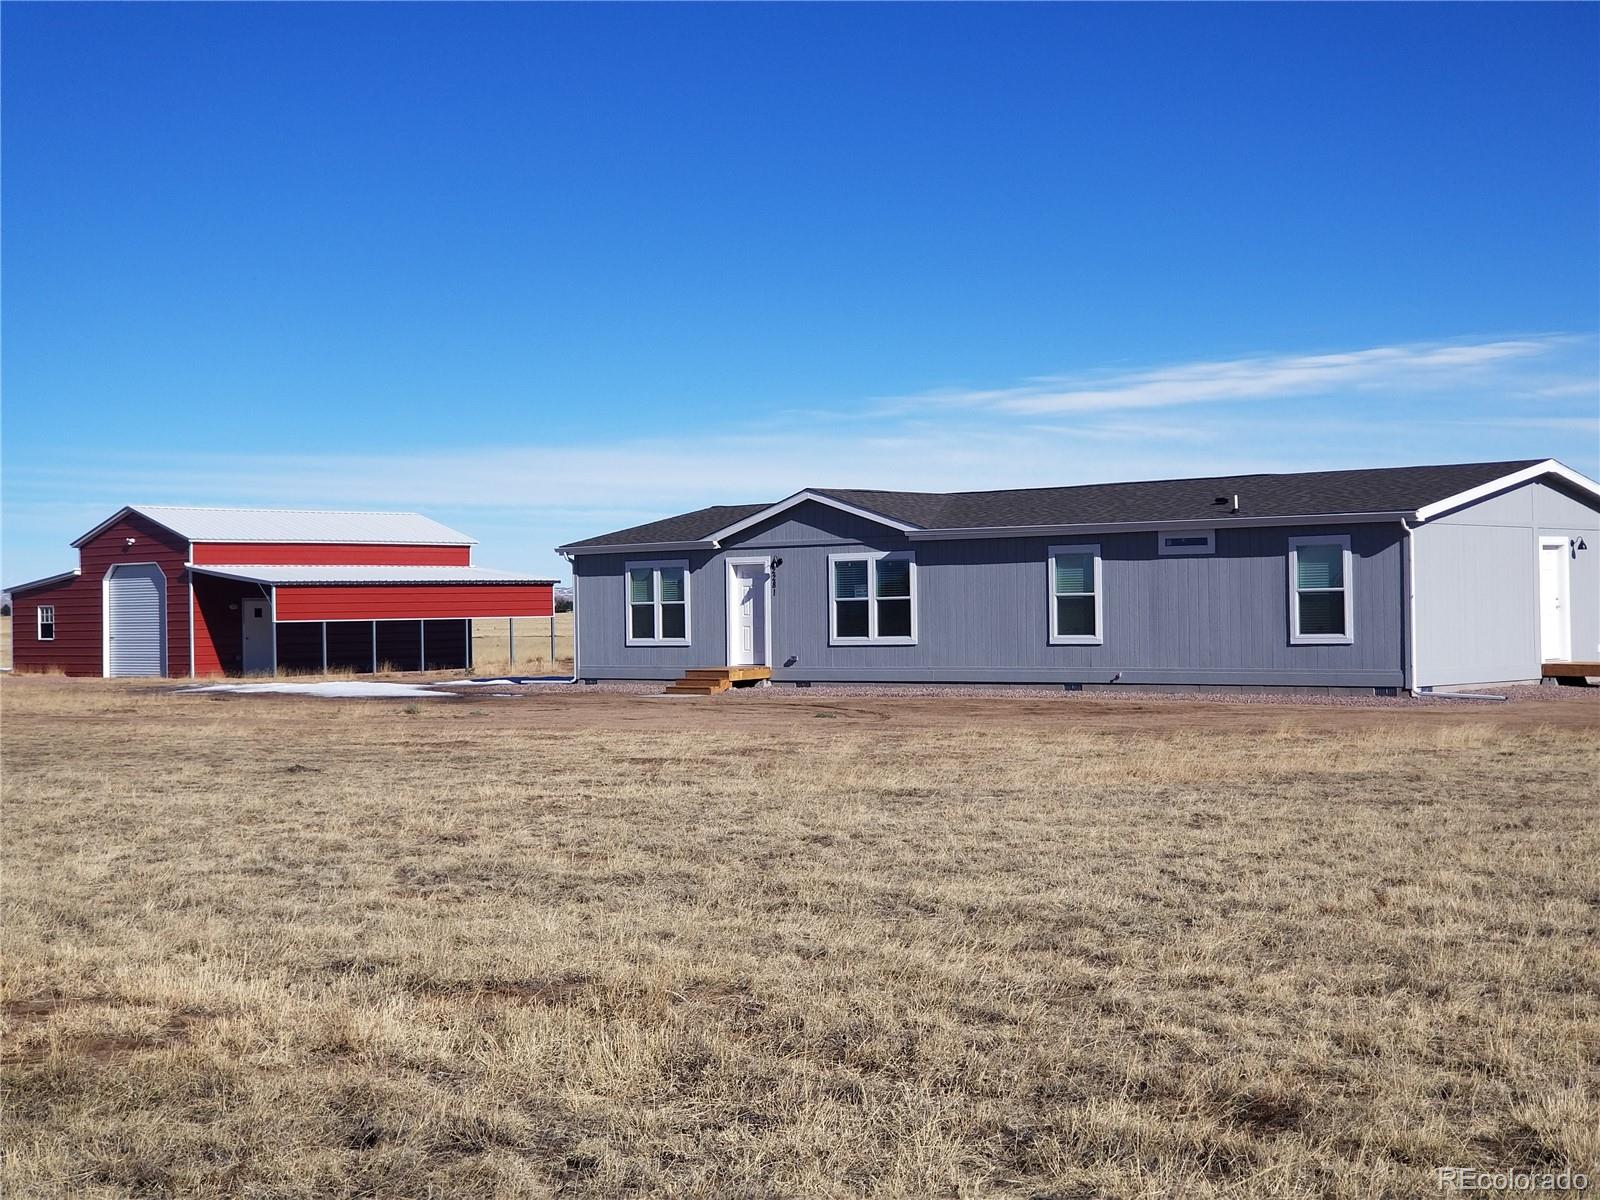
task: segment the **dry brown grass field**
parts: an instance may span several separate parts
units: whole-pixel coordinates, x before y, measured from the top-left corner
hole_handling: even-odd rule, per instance
[[[4,1188],[6,1196],[471,1197],[1403,1197],[1436,1194],[1436,1165],[1595,1167],[1600,1156],[1600,840],[1595,819],[1600,708],[1586,699],[1461,708],[1347,709],[1164,701],[662,700],[578,692],[409,704],[180,694],[163,685],[29,678],[0,683],[4,763]]]

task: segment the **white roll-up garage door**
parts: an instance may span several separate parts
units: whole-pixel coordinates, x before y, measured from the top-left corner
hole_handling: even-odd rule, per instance
[[[128,564],[113,567],[105,582],[106,628],[106,675],[111,676],[160,676],[165,674],[166,619],[165,608],[166,591],[164,574],[156,564]]]

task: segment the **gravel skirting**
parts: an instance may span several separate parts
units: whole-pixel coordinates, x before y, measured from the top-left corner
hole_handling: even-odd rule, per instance
[[[769,686],[737,687],[712,697],[671,697],[672,702],[766,703],[829,698],[1023,699],[1064,703],[1134,701],[1144,704],[1222,703],[1390,707],[1493,706],[1493,700],[1401,696],[1389,697],[1343,691],[1325,692],[1243,688],[1211,691],[1148,691],[1138,688],[1067,691],[1061,685],[875,684],[814,684],[807,688],[778,682]],[[1504,696],[1508,700],[1600,704],[1600,688],[1565,687],[1547,684],[1485,689],[1483,696]],[[665,682],[603,680],[596,683],[572,685],[581,692],[650,696],[664,693]]]

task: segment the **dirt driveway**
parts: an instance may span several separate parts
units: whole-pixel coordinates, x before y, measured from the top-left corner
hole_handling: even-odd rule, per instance
[[[1509,702],[1363,699],[1359,702],[1213,699],[1148,693],[1120,696],[1044,691],[1023,697],[1013,692],[991,696],[842,695],[837,687],[821,694],[794,688],[736,691],[709,698],[662,697],[659,693],[558,684],[506,689],[475,689],[425,703],[447,705],[474,725],[574,730],[746,731],[761,734],[790,728],[796,721],[834,720],[842,726],[863,724],[908,730],[985,728],[1154,732],[1183,730],[1274,731],[1287,727],[1332,732],[1390,727],[1485,726],[1496,729],[1600,729],[1600,688],[1525,688]],[[395,706],[395,700],[332,700],[306,696],[187,692],[170,681],[71,680],[58,677],[10,677],[4,687],[38,689],[85,695],[124,690],[132,701],[161,692],[168,703],[215,715],[220,704],[300,709],[312,720],[335,704]],[[416,680],[417,676],[395,676],[396,682]]]

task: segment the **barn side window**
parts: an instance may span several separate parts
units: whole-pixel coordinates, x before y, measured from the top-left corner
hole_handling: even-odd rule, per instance
[[[626,645],[689,645],[689,574],[687,561],[659,561],[626,563],[625,576],[627,608]]]
[[[1353,640],[1352,595],[1350,585],[1352,558],[1349,536],[1340,535],[1293,537],[1289,538],[1290,644],[1350,644]]]
[[[52,641],[55,637],[55,609],[53,605],[40,605],[37,610],[37,639],[41,641]]]

